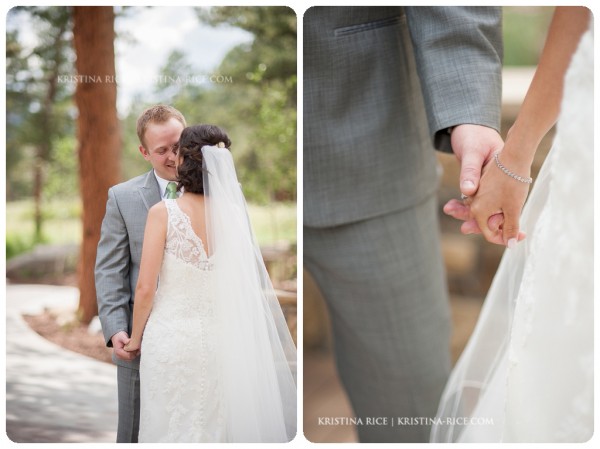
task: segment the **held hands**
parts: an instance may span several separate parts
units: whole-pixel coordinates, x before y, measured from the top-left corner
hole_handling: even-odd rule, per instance
[[[136,358],[139,354],[139,343],[136,348],[134,345],[130,345],[131,341],[128,335],[125,331],[121,331],[112,336],[111,340],[113,345],[113,350],[116,357],[122,360],[131,361]]]
[[[503,143],[497,132],[490,128],[474,125],[459,125],[452,132],[452,145],[455,153],[461,164],[460,183],[461,193],[468,197],[462,202],[452,199],[444,207],[445,213],[464,222],[461,227],[463,234],[482,233],[489,242],[512,248],[517,242],[525,238],[525,234],[519,231],[519,216],[528,193],[529,185],[518,181],[502,172],[493,159],[494,154],[502,149]],[[511,159],[505,153],[502,157],[502,163],[517,173],[529,176],[529,167],[515,159]]]
[[[141,350],[141,343],[134,342],[133,340],[130,340],[128,344],[125,345],[124,350],[130,353],[135,353],[136,356],[140,354]]]

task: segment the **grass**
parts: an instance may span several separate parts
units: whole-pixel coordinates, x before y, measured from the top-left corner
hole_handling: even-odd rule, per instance
[[[255,235],[258,241],[261,246],[270,246],[278,243],[285,242],[293,244],[297,243],[296,228],[297,219],[296,212],[296,205],[292,203],[273,203],[267,206],[249,205],[249,213]]]
[[[257,240],[261,246],[271,246],[284,242],[296,245],[296,205],[292,203],[273,203],[266,206],[249,204],[249,213]],[[81,206],[78,200],[57,200],[44,205],[45,220],[43,226],[44,243],[51,244],[81,243],[82,229],[80,218]],[[33,246],[33,236],[34,230],[33,213],[34,209],[32,200],[27,200],[6,203],[6,212],[7,258],[28,250]]]
[[[43,213],[45,218],[42,231],[44,243],[54,244],[77,243],[81,240],[82,229],[79,217],[80,211],[79,201],[74,200],[68,201],[55,201],[44,206]],[[7,246],[14,242],[28,242],[32,246],[34,231],[34,206],[31,200],[6,203],[6,226]]]

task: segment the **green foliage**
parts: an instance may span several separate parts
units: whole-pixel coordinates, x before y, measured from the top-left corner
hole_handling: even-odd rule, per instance
[[[263,65],[263,80],[283,79],[296,75],[296,48],[297,20],[295,12],[290,7],[280,7],[228,6],[197,10],[198,17],[204,22],[213,26],[218,26],[224,24],[240,28],[253,34],[255,38],[250,46],[245,45],[238,47],[230,52],[221,65],[222,73],[227,73],[241,80],[248,74],[252,74],[259,66]]]
[[[17,7],[10,10],[7,15],[7,120],[6,124],[7,140],[7,195],[9,200],[33,196],[38,204],[35,217],[34,241],[43,240],[43,186],[48,175],[48,168],[54,155],[54,143],[69,135],[73,135],[73,107],[70,101],[74,86],[61,82],[61,75],[72,73],[73,55],[70,43],[71,35],[70,10],[66,7]],[[28,17],[32,26],[27,31],[32,43],[27,46],[22,45],[23,28],[18,26],[19,19],[24,15]]]
[[[32,235],[14,234],[7,234],[6,239],[6,259],[8,260],[16,256],[27,252],[33,249],[36,244],[34,240]]]
[[[45,198],[55,198],[59,197],[66,198],[77,198],[79,190],[78,170],[77,141],[73,135],[68,135],[57,138],[53,146],[53,151],[49,161],[43,193]]]
[[[296,196],[296,108],[288,107],[290,95],[296,93],[296,77],[290,77],[286,82],[274,81],[269,84],[268,88],[263,89],[263,94],[258,113],[258,121],[260,125],[255,132],[257,146],[245,153],[239,158],[238,169],[241,178],[246,181],[245,193],[255,201],[264,203],[273,200],[283,200],[294,201]]]
[[[139,140],[136,131],[136,124],[138,116],[147,105],[140,99],[136,99],[133,103],[137,107],[132,107],[128,115],[120,120],[121,133],[123,144],[123,150],[121,154],[121,174],[124,180],[130,179],[150,170],[151,166],[141,155],[139,149]]]
[[[186,74],[193,73],[192,66],[185,60],[185,54],[178,50],[175,50],[170,53],[166,62],[161,69],[159,79],[165,81],[157,83],[155,91],[157,95],[157,103],[170,103],[181,88],[181,84],[170,80],[177,80],[181,74]]]
[[[545,40],[547,32],[554,8],[552,7],[525,7],[521,6],[517,7],[503,7],[504,63],[505,66],[525,66],[537,65]]]
[[[7,139],[18,148],[24,144],[40,147],[46,145],[53,137],[73,133],[72,117],[75,110],[69,102],[74,89],[71,84],[60,81],[60,76],[72,73],[74,56],[70,43],[70,13],[67,7],[18,7],[10,10],[7,17],[7,95]],[[25,48],[21,43],[21,30],[9,27],[17,14],[28,14],[34,25],[36,44],[31,48]],[[42,155],[46,161],[50,156],[51,146]]]
[[[296,106],[296,45],[297,18],[293,10],[287,7],[214,7],[207,10],[197,10],[200,19],[214,26],[225,24],[239,27],[254,34],[253,43],[240,45],[230,50],[219,67],[219,73],[231,76],[235,81],[234,85],[217,86],[214,93],[222,111],[225,106],[227,112],[222,119],[231,123],[227,128],[234,143],[232,151],[236,160],[236,165],[246,196],[254,202],[265,203],[275,200],[295,201],[296,197],[296,125],[297,121]],[[217,124],[217,115],[210,113],[211,120]]]

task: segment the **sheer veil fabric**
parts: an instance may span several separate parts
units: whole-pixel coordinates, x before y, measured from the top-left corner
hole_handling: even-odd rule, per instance
[[[593,247],[593,31],[591,27],[583,36],[566,75],[564,97],[553,147],[544,164],[522,215],[521,226],[529,237],[512,250],[506,251],[484,304],[473,335],[456,365],[445,388],[431,434],[431,442],[584,442],[593,435]]]
[[[221,355],[220,377],[224,394],[227,440],[233,442],[284,442],[292,440],[296,433],[296,349],[252,231],[243,194],[238,181],[230,152],[225,148],[206,146],[202,148],[208,244],[208,250],[211,255],[215,277],[216,310],[219,317],[218,350]]]

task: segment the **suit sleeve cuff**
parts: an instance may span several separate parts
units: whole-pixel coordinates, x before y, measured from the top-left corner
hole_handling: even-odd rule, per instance
[[[451,144],[451,132],[454,127],[448,127],[437,131],[434,135],[434,146],[436,150],[446,153],[451,153],[453,152]]]
[[[106,340],[106,346],[109,347],[113,347],[112,341],[112,337],[118,333],[123,331],[127,333],[127,329],[118,329],[111,333],[110,337]]]

